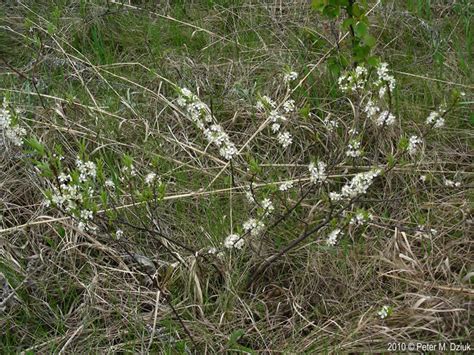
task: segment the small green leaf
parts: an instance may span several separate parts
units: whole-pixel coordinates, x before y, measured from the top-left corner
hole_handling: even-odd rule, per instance
[[[312,0],[312,8],[318,11],[323,11],[324,6],[326,5],[326,1],[324,0]]]
[[[339,16],[340,11],[340,7],[335,5],[328,5],[324,7],[323,12],[324,15],[330,18],[335,18]]]
[[[353,16],[358,18],[359,17],[363,14],[363,12],[362,10],[357,3],[356,3],[352,5],[352,12]]]
[[[364,44],[370,47],[374,47],[376,43],[376,41],[375,37],[371,36],[370,34],[366,34],[364,38],[363,39]]]
[[[353,18],[348,18],[344,20],[342,24],[343,29],[348,30],[350,26],[354,24],[354,22],[355,22]]]
[[[354,30],[356,37],[363,39],[368,33],[368,28],[367,24],[361,21],[360,21],[355,25]]]
[[[239,339],[245,334],[245,331],[241,329],[236,329],[238,330],[233,331],[230,336],[229,339],[229,344],[232,345],[236,344]]]
[[[380,59],[379,58],[375,56],[372,56],[368,58],[367,61],[368,64],[373,67],[377,67],[379,65],[380,61]]]

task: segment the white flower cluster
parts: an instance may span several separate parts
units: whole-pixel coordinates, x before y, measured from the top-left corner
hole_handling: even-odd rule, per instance
[[[280,144],[285,149],[292,144],[293,140],[292,135],[287,131],[281,131],[282,125],[287,122],[287,118],[281,113],[276,109],[276,103],[272,99],[267,96],[263,96],[257,103],[257,109],[262,109],[263,108],[269,110],[269,118],[271,123],[271,130],[273,133],[277,133],[277,139]],[[283,111],[287,114],[295,111],[295,101],[290,99],[286,101],[283,105]]]
[[[288,83],[297,79],[298,77],[298,73],[294,71],[290,71],[290,72],[284,74],[283,79],[284,82],[287,83]]]
[[[380,63],[378,67],[377,68],[377,72],[378,78],[376,82],[375,80],[375,85],[380,88],[379,89],[379,97],[382,98],[385,94],[387,90],[387,86],[392,92],[395,88],[395,85],[396,81],[392,75],[388,74],[388,64],[386,63]]]
[[[444,185],[447,187],[459,187],[461,186],[461,182],[457,181],[455,181],[448,179],[445,178],[444,181]]]
[[[436,111],[434,111],[430,113],[426,120],[426,124],[433,125],[434,128],[440,128],[444,126],[445,122],[445,121],[440,112]]]
[[[368,78],[368,70],[362,65],[357,66],[355,70],[346,72],[338,78],[338,84],[342,92],[352,92],[364,88]]]
[[[362,155],[361,144],[361,142],[357,140],[351,140],[347,148],[346,155],[346,156],[351,157],[358,157]]]
[[[86,209],[79,209],[85,198],[91,198],[94,193],[94,189],[86,183],[95,179],[97,170],[95,163],[88,161],[84,162],[77,158],[76,163],[77,171],[79,174],[78,182],[74,180],[71,174],[60,173],[58,176],[59,187],[53,186],[52,196],[46,202],[47,205],[54,204],[56,207],[64,209],[66,212],[70,213],[76,217],[78,221],[78,228],[81,230],[91,230],[96,229],[89,224],[93,217],[93,212]]]
[[[242,248],[244,245],[244,239],[242,238],[237,234],[229,234],[231,235],[227,236],[224,242],[224,247],[228,249],[236,248],[237,249],[242,249]]]
[[[287,131],[283,132],[278,133],[277,137],[278,141],[282,146],[283,148],[287,148],[288,146],[292,144],[293,140],[291,134]]]
[[[105,186],[108,187],[113,188],[111,189],[115,188],[115,184],[113,180],[111,179],[107,179],[105,182]]]
[[[368,221],[373,220],[373,215],[370,213],[363,211],[359,211],[361,212],[357,212],[351,219],[349,223],[349,224],[354,225],[363,225],[368,222]]]
[[[23,143],[23,138],[26,134],[26,130],[17,125],[13,125],[11,113],[8,107],[8,103],[4,97],[2,106],[0,109],[0,132],[6,139],[8,141],[17,146],[21,146]],[[0,146],[2,145],[2,141],[0,139]]]
[[[308,169],[310,173],[310,181],[314,184],[320,183],[324,182],[327,178],[327,171],[326,173],[327,164],[323,162],[320,161],[316,164],[312,162],[309,164]]]
[[[245,194],[247,199],[249,203],[253,204],[256,203],[256,202],[251,189],[249,188],[251,187],[246,187],[245,190]]]
[[[408,149],[407,147],[409,154],[411,154],[412,155],[416,153],[418,146],[422,144],[423,142],[418,136],[414,135],[410,136],[408,144]]]
[[[291,99],[289,100],[287,100],[283,105],[283,109],[286,113],[290,113],[294,111],[295,109],[295,101]]]
[[[130,177],[135,177],[137,174],[137,172],[133,164],[129,164],[131,165],[126,165],[121,168],[122,172],[125,175],[121,177],[121,180],[124,180],[124,176],[127,175],[132,176]]]
[[[287,131],[281,131],[282,125],[287,122],[287,118],[280,112],[276,108],[276,103],[270,97],[266,96],[262,96],[257,102],[256,107],[259,111],[268,111],[269,119],[271,123],[271,131],[277,134],[277,139],[280,145],[285,148],[292,144],[293,140],[292,135]],[[283,109],[284,113],[290,113],[295,111],[295,101],[290,99],[283,104]]]
[[[331,132],[335,130],[339,125],[337,121],[332,119],[331,120],[329,116],[323,120],[323,123],[327,130]]]
[[[274,211],[274,207],[273,204],[270,199],[266,198],[261,202],[262,207],[266,213],[272,213]]]
[[[218,147],[220,155],[227,160],[231,160],[238,152],[238,151],[235,145],[230,139],[227,133],[223,130],[221,126],[217,124],[208,106],[204,103],[195,95],[191,91],[186,88],[181,88],[180,95],[177,100],[177,104],[185,109],[190,118],[203,133],[207,140]]]
[[[379,113],[380,109],[380,108],[374,104],[374,102],[370,99],[369,99],[366,104],[364,111],[367,115],[370,118],[374,118],[378,111]]]
[[[117,229],[115,233],[116,240],[117,239],[121,239],[123,237],[124,233],[122,229]]]
[[[380,174],[381,170],[379,169],[375,169],[370,171],[356,174],[352,179],[352,180],[344,185],[341,190],[341,193],[331,192],[329,196],[330,196],[331,200],[337,201],[345,199],[351,199],[367,192],[368,188],[372,185],[373,180]]]
[[[294,183],[291,181],[287,181],[289,182],[284,182],[279,186],[279,190],[283,192],[287,191],[293,187]]]
[[[375,122],[377,126],[390,126],[394,124],[395,122],[395,116],[391,113],[390,112],[385,110],[386,111],[381,112]]]
[[[385,305],[376,313],[380,316],[381,319],[385,319],[389,314],[390,310],[390,307]]]
[[[245,234],[249,234],[254,237],[259,235],[265,227],[264,219],[269,217],[273,212],[275,208],[272,202],[269,198],[266,198],[261,201],[261,206],[263,210],[259,215],[258,219],[254,218],[250,218],[244,222],[242,226]],[[244,243],[244,239],[236,234],[230,234],[226,239],[223,245],[227,248],[236,248],[241,249]],[[246,191],[246,197],[250,203],[257,203],[249,187]],[[238,240],[237,244],[234,243]]]
[[[147,174],[145,177],[145,184],[149,185],[149,186],[153,184],[153,183],[156,179],[156,173],[150,172],[152,173]]]
[[[261,111],[270,110],[276,108],[276,102],[274,101],[269,97],[265,95],[264,96],[263,95],[259,101],[258,99],[256,106],[257,110]]]
[[[335,246],[336,242],[337,244],[337,239],[341,232],[341,229],[334,229],[328,236],[326,242],[328,246]]]
[[[254,218],[250,218],[245,222],[243,224],[243,228],[246,233],[250,233],[253,236],[258,236],[262,231],[265,227],[265,225],[262,220],[258,220]]]
[[[395,87],[395,80],[393,76],[388,73],[388,63],[381,63],[376,69],[376,73],[377,77],[373,82],[374,89],[379,91],[378,92],[379,99],[374,98],[372,94],[369,97],[363,109],[368,118],[372,119],[377,126],[389,126],[394,124],[396,119],[394,115],[387,110],[382,111],[375,101],[382,99],[387,91],[387,87],[391,92]]]

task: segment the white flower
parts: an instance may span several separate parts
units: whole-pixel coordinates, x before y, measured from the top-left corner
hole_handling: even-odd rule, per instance
[[[241,237],[237,234],[231,234],[225,239],[224,243],[224,247],[228,248],[229,249],[235,248],[238,249],[242,249],[243,246],[245,242],[243,238],[239,238]]]
[[[243,223],[243,228],[247,234],[249,231],[252,236],[256,236],[259,235],[264,228],[265,227],[264,223],[253,218],[250,218],[250,219]]]
[[[325,126],[329,131],[333,131],[334,129],[338,127],[338,122],[335,120],[331,120],[329,116],[324,119],[323,123]]]
[[[62,173],[58,175],[58,180],[62,183],[69,181],[71,178],[71,176],[69,175],[64,174],[66,173]]]
[[[283,192],[288,190],[292,188],[293,186],[293,182],[291,181],[290,181],[282,183],[279,187],[279,190]]]
[[[291,134],[289,132],[285,131],[286,132],[279,133],[277,137],[278,141],[283,147],[283,148],[287,148],[293,141]]]
[[[365,194],[370,186],[371,186],[374,178],[380,174],[381,170],[376,169],[370,171],[356,174],[352,179],[352,180],[344,185],[341,190],[341,193],[331,192],[329,195],[332,200],[336,201],[344,199],[351,199],[357,197],[358,195]]]
[[[419,179],[421,180],[419,181],[425,182],[427,178],[426,175],[421,175]]]
[[[286,113],[289,113],[294,111],[295,109],[295,101],[293,100],[288,100],[283,104],[283,108]]]
[[[461,186],[461,183],[458,181],[455,182],[455,181],[448,179],[445,178],[444,181],[444,185],[448,187],[457,187]]]
[[[192,98],[193,94],[192,93],[189,89],[185,88],[181,88],[181,95],[186,98]]]
[[[376,121],[377,126],[385,126],[383,125],[389,126],[394,124],[395,122],[395,116],[389,112],[388,111],[385,111],[381,112]]]
[[[129,175],[133,177],[137,175],[137,174],[136,170],[133,164],[129,165],[131,166],[123,166],[122,168],[122,172],[127,175]]]
[[[263,111],[267,108],[271,108],[271,109],[276,107],[276,104],[270,97],[263,95],[259,101],[258,101],[256,106],[258,110]]]
[[[380,110],[380,108],[375,105],[374,105],[373,101],[369,99],[364,109],[364,111],[367,115],[370,118],[374,117]]]
[[[115,233],[116,238],[119,239],[122,237],[123,237],[124,233],[123,230],[119,229],[117,229]]]
[[[279,123],[276,123],[272,124],[271,128],[272,132],[276,133],[278,130],[279,132],[279,130],[281,126]]]
[[[86,210],[82,210],[80,213],[80,215],[81,219],[85,220],[89,220],[92,219],[93,214],[92,211]]]
[[[361,144],[360,142],[356,140],[352,140],[349,144],[346,153],[347,156],[352,157],[357,157],[361,156],[362,152],[362,151],[360,148]]]
[[[355,71],[347,72],[339,77],[338,82],[340,89],[344,92],[349,92],[354,91],[358,89],[363,89],[366,83],[368,71],[364,66],[358,66]]]
[[[256,227],[257,223],[258,222],[254,219],[252,218],[243,223],[243,227],[246,232],[250,231],[251,230]]]
[[[216,124],[210,108],[188,89],[182,88],[178,104],[184,107],[188,116],[204,134],[205,138],[212,144],[216,145],[219,149],[219,154],[227,160],[231,160],[238,152],[236,146],[231,141],[228,135],[224,131],[220,125]],[[262,106],[264,101],[266,101],[265,96],[256,106]],[[268,105],[274,104],[268,97],[269,101]]]
[[[262,206],[264,210],[268,213],[270,213],[274,211],[274,207],[273,204],[270,199],[266,198],[261,203]]]
[[[381,85],[379,93],[379,97],[383,97],[386,91],[387,84],[391,91],[393,91],[395,87],[396,82],[393,76],[388,74],[388,64],[386,63],[380,63],[377,69],[378,80],[375,85]]]
[[[369,213],[365,213],[359,212],[348,222],[352,225],[362,225],[366,223],[368,221],[373,219],[373,215]]]
[[[88,161],[84,162],[77,158],[76,161],[76,165],[78,169],[80,174],[79,179],[82,183],[90,178],[95,178],[96,174],[96,166],[94,162]]]
[[[147,185],[151,185],[155,179],[156,178],[156,174],[152,172],[152,173],[147,174],[145,178],[145,182]]]
[[[234,156],[238,154],[238,151],[236,147],[233,143],[228,140],[226,140],[226,141],[222,147],[220,148],[219,152],[224,159],[229,160],[231,160]]]
[[[417,136],[416,135],[412,135],[409,139],[408,150],[409,154],[413,155],[416,151],[418,147],[418,145],[420,145],[423,143],[421,139]]]
[[[115,187],[115,185],[112,179],[107,179],[105,182],[105,186],[108,187]]]
[[[265,107],[263,103],[261,103],[263,102],[259,100],[258,102],[257,100],[256,107],[258,111],[264,111],[265,109]]]
[[[3,134],[7,140],[11,142],[13,145],[20,146],[23,144],[23,138],[26,134],[26,130],[24,128],[17,126],[12,125],[12,117],[10,112],[8,108],[8,103],[4,97],[2,106],[0,109],[0,136],[3,132]],[[2,145],[2,141],[0,139],[0,146]]]
[[[431,114],[427,117],[426,122],[428,124],[432,124],[434,128],[440,128],[444,126],[445,122],[444,118],[442,117],[441,116],[439,112],[434,111],[430,113]]]
[[[272,122],[285,122],[287,119],[276,110],[271,110],[269,114],[269,120]]]
[[[293,81],[297,79],[298,77],[298,73],[293,71],[290,72],[285,74],[283,78],[283,79],[285,83],[290,83],[288,82]]]
[[[326,241],[327,245],[332,246],[333,246],[336,244],[337,240],[338,237],[341,232],[341,229],[335,229],[329,234]]]
[[[185,107],[187,103],[185,98],[183,97],[178,97],[178,99],[176,101],[178,105],[178,106],[183,107]]]
[[[386,306],[385,304],[377,313],[380,317],[382,319],[386,318],[389,314],[390,310],[390,307]]]
[[[251,187],[247,187],[245,190],[245,194],[247,199],[250,203],[255,203],[255,199],[250,188]]]
[[[327,178],[326,167],[327,169],[327,164],[323,162],[319,161],[317,165],[312,162],[309,164],[308,169],[310,173],[310,181],[314,184],[321,183],[319,182],[324,182]]]

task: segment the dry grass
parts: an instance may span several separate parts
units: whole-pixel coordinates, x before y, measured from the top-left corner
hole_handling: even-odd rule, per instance
[[[131,155],[140,178],[154,170],[167,185],[162,199],[137,196],[138,183],[124,184],[96,214],[97,232],[80,232],[72,217],[44,204],[43,192],[52,182],[38,175],[27,152],[11,149],[0,152],[0,268],[10,299],[0,319],[0,346],[5,353],[28,352],[93,353],[97,352],[190,353],[260,352],[264,353],[387,352],[389,342],[469,342],[472,338],[473,261],[472,256],[472,139],[473,59],[468,46],[473,43],[472,8],[469,2],[425,1],[406,7],[395,1],[371,2],[371,28],[378,40],[375,52],[393,67],[398,87],[394,101],[399,119],[395,127],[383,135],[362,121],[356,97],[340,95],[331,63],[351,52],[337,24],[322,18],[303,1],[217,1],[165,2],[161,7],[150,1],[132,1],[129,7],[97,1],[57,1],[48,5],[26,0],[1,4],[0,65],[0,92],[22,112],[22,124],[49,149],[61,146],[65,166],[72,166],[82,148],[91,159],[101,159],[108,174],[118,176],[124,154]],[[347,178],[376,164],[388,170],[348,212],[364,207],[375,217],[366,227],[345,226],[343,237],[335,247],[326,247],[325,237],[339,223],[345,224],[342,212],[283,255],[274,257],[295,239],[316,227],[331,211],[324,188],[310,188],[307,163],[320,156],[330,163],[329,191],[339,190]],[[230,164],[218,155],[176,105],[174,85],[192,88],[208,105],[242,153]],[[273,196],[277,212],[261,237],[249,239],[244,251],[225,251],[223,256],[207,254],[209,247],[219,247],[226,236],[257,211],[245,201],[244,190],[251,182],[257,197]],[[455,87],[467,92],[459,107],[446,115],[447,127],[430,135],[417,159],[402,158],[390,169],[390,154],[397,156],[400,135],[424,134],[424,119]],[[254,109],[257,95],[269,95],[281,104],[290,94],[301,111],[290,118],[294,144],[283,151],[269,133],[266,118]],[[363,126],[364,157],[356,164],[344,159],[350,128]],[[297,87],[290,93],[281,83],[281,72],[286,65],[301,73]],[[275,193],[274,182],[295,181],[295,190],[284,194]],[[329,115],[340,123],[338,132],[329,132],[322,121]],[[394,311],[384,320],[376,313],[386,304]],[[461,186],[447,188],[443,179],[461,181]],[[114,238],[117,228],[124,230],[123,238]],[[263,271],[262,262],[272,260]]]

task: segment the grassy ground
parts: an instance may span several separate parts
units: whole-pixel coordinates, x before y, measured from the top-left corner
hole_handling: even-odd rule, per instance
[[[4,148],[0,153],[0,270],[4,287],[15,290],[0,318],[0,347],[3,353],[90,352],[157,352],[170,353],[275,352],[298,353],[386,351],[392,342],[465,342],[472,339],[473,258],[472,247],[474,49],[473,5],[467,0],[369,1],[371,32],[378,40],[373,52],[387,62],[398,83],[392,99],[398,123],[388,134],[366,130],[363,141],[366,154],[358,163],[343,159],[350,127],[360,128],[354,114],[359,108],[353,97],[343,95],[336,84],[345,58],[350,58],[350,41],[343,41],[339,22],[323,18],[305,1],[243,1],[235,0],[163,1],[131,1],[122,7],[114,1],[82,0],[4,1],[0,6],[0,92],[16,109],[28,134],[65,159],[62,166],[73,166],[77,156],[100,162],[106,175],[118,180],[128,155],[139,175],[122,183],[115,193],[105,189],[108,212],[95,215],[96,232],[80,231],[70,216],[42,203],[52,180],[38,175],[31,161],[31,152]],[[260,274],[260,266],[294,240],[320,223],[330,211],[324,187],[302,196],[308,188],[308,162],[322,157],[335,162],[330,171],[330,191],[342,188],[345,177],[374,165],[387,166],[397,150],[397,136],[423,133],[425,118],[456,89],[466,93],[457,107],[446,115],[446,127],[429,134],[417,159],[404,158],[369,190],[349,211],[365,208],[375,217],[360,229],[347,225],[336,247],[326,246],[325,237],[346,218],[340,216],[276,259]],[[176,86],[189,88],[210,106],[214,115],[242,153],[229,165],[176,106]],[[280,103],[287,94],[281,75],[288,67],[298,72],[302,83],[292,94],[299,111],[291,117],[292,145],[284,151],[265,129],[254,136],[265,120],[255,109],[258,95],[268,95]],[[244,189],[253,181],[258,200],[271,196],[277,210],[260,237],[250,238],[242,250],[227,250],[220,247],[228,234],[242,231],[242,223],[259,210],[245,199]],[[161,177],[165,190],[146,189],[142,178],[152,171]],[[295,189],[280,194],[273,182],[295,179]],[[329,116],[340,124],[336,132],[329,132],[322,121]],[[386,304],[392,311],[384,320],[376,313]],[[447,187],[444,179],[461,182],[459,186]],[[216,247],[223,254],[208,254],[209,247]],[[118,228],[124,231],[121,239],[114,236]]]

